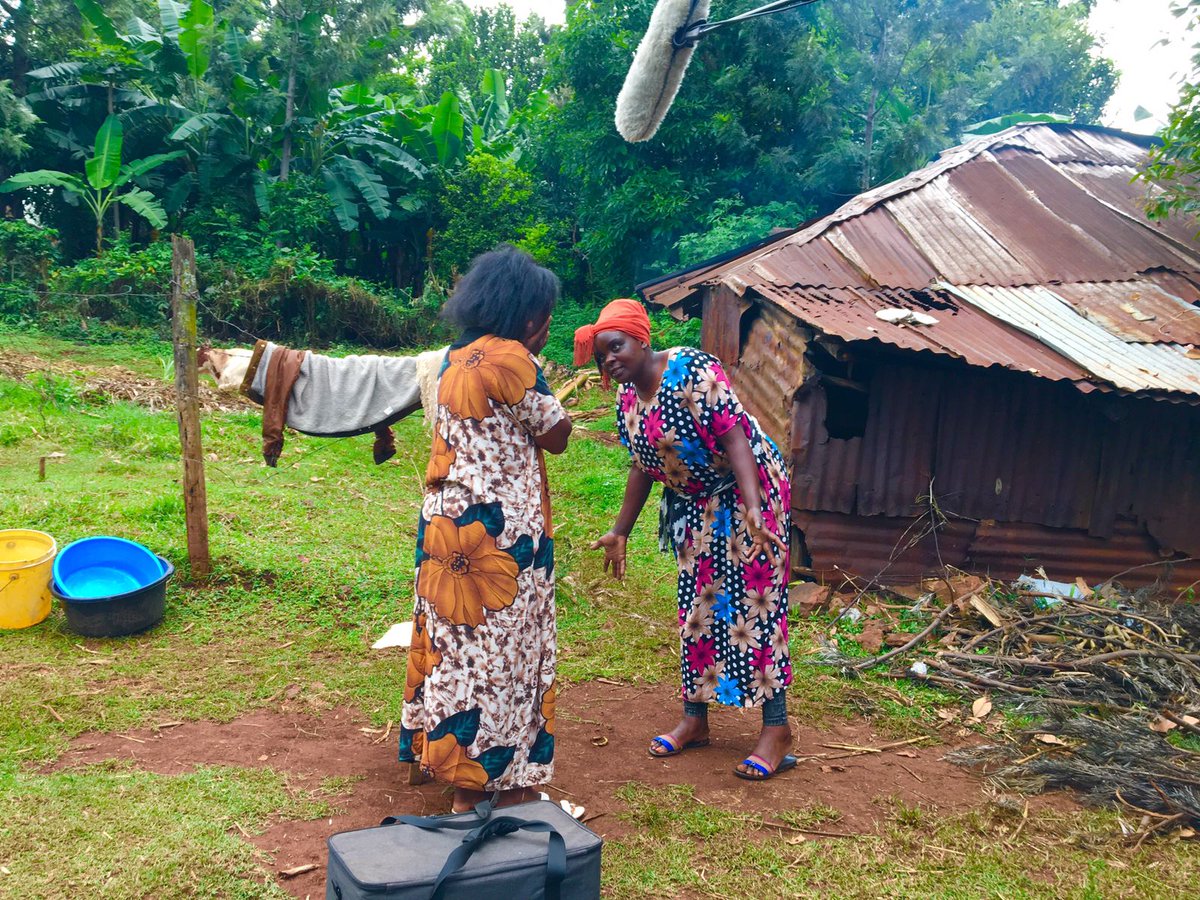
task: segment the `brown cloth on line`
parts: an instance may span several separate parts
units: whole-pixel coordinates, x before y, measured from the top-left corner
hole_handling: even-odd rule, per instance
[[[390,426],[383,425],[374,430],[373,454],[374,462],[378,465],[383,463],[396,454],[394,435]]]
[[[283,431],[287,416],[288,402],[293,388],[299,376],[302,363],[307,352],[279,347],[270,356],[266,389],[263,399],[262,451],[266,465],[276,467],[283,448]]]

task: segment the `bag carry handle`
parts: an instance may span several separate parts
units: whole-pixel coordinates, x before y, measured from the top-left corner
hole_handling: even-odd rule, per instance
[[[468,832],[463,838],[463,843],[449,855],[434,884],[431,900],[441,900],[444,881],[464,867],[476,850],[491,838],[514,833],[521,830],[548,833],[548,845],[544,895],[546,900],[560,900],[560,886],[567,873],[567,866],[565,842],[560,833],[549,823],[537,821],[531,822],[509,816],[491,819],[481,824],[477,821],[448,822],[438,817],[388,816],[382,824],[406,824],[429,831],[446,830],[459,830]]]

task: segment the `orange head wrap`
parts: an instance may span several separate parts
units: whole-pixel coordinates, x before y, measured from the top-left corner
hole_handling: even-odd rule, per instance
[[[604,307],[595,323],[577,328],[574,337],[574,364],[578,366],[585,365],[594,358],[594,341],[597,334],[612,330],[620,331],[647,345],[650,343],[650,325],[648,315],[644,307],[637,301],[630,299],[618,299],[612,301]]]

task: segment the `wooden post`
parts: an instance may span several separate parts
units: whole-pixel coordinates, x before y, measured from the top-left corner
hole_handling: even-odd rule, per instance
[[[194,576],[206,576],[210,569],[206,489],[198,403],[198,374],[196,361],[198,289],[193,242],[172,234],[172,280],[171,303],[177,414],[184,465],[184,496],[189,562]]]

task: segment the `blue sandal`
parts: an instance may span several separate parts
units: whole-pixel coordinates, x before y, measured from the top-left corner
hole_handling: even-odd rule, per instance
[[[652,748],[648,748],[648,754],[655,758],[666,758],[681,754],[686,750],[709,746],[710,738],[704,738],[691,741],[679,747],[668,733],[652,738],[652,746],[656,744],[664,748],[666,752],[657,752]]]
[[[741,765],[750,767],[760,774],[751,774],[735,768],[732,773],[741,779],[753,781],[764,781],[795,767],[798,761],[794,755],[785,755],[776,767],[772,768],[766,760],[754,754],[752,754],[742,761]]]

